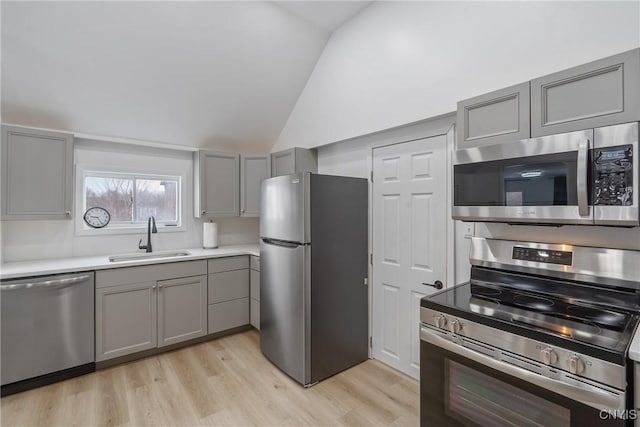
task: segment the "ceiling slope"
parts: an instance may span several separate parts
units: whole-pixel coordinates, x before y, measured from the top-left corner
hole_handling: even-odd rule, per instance
[[[199,147],[213,147],[243,151],[269,150],[287,119],[330,35],[329,31],[310,24],[269,2],[14,2],[2,1],[2,122]]]

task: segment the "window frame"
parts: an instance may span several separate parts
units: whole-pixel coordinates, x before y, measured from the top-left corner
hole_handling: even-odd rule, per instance
[[[161,179],[178,182],[176,211],[178,218],[177,225],[175,222],[161,221],[156,220],[157,229],[159,233],[172,232],[186,232],[185,215],[185,198],[187,177],[185,173],[177,170],[169,170],[163,171],[121,167],[76,164],[76,200],[75,234],[79,236],[114,235],[139,234],[147,231],[147,222],[116,223],[115,227],[111,221],[105,228],[93,228],[84,223],[84,213],[90,206],[86,206],[86,196],[85,183],[88,176],[134,179],[133,186],[134,207],[132,213],[135,217],[135,179]]]

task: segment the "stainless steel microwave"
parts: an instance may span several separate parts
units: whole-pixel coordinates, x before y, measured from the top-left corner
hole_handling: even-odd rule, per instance
[[[638,181],[639,177],[638,144],[638,122],[624,124],[517,141],[495,145],[457,150],[454,155],[453,200],[453,218],[467,221],[555,224],[585,224],[625,226],[639,226]]]

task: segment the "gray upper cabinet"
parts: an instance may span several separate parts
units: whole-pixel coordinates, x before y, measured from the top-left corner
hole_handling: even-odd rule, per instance
[[[457,121],[458,125],[457,140],[457,148],[461,149],[525,139],[530,137],[530,113],[529,82],[520,84],[495,91],[462,101],[457,103]]]
[[[240,194],[240,156],[237,154],[202,150],[194,153],[194,215],[199,218],[234,216],[239,216]]]
[[[533,137],[611,125],[640,120],[640,48],[548,75],[531,81],[531,132]]]
[[[2,126],[2,188],[1,192],[2,204],[1,218],[5,220],[40,219],[70,219],[72,215],[73,191],[73,138],[71,134],[10,126]]]
[[[271,176],[278,176],[301,172],[308,172],[317,173],[317,155],[315,150],[305,149],[296,147],[294,148],[271,154]]]
[[[259,216],[260,197],[261,187],[261,182],[270,176],[270,159],[269,155],[241,155],[241,198],[240,215],[244,217],[255,217]]]

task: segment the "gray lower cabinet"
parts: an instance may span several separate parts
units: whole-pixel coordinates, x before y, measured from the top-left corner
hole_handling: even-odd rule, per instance
[[[255,256],[251,256],[250,267],[250,324],[257,329],[260,330],[260,258]]]
[[[208,279],[208,333],[214,333],[249,324],[249,282],[250,278],[249,269],[249,256],[236,256],[209,260],[208,265],[209,274]]]
[[[529,81],[518,85],[505,88],[458,102],[457,109],[457,148],[461,149],[525,139],[530,137],[530,124],[529,109],[530,105],[529,92]]]
[[[157,326],[156,285],[155,281],[151,281],[96,289],[96,361],[101,361],[153,348],[157,346]]]
[[[618,124],[640,120],[640,48],[629,51],[538,78],[531,81],[531,133],[534,137]]]
[[[12,126],[2,126],[1,163],[2,172],[1,197],[2,206],[1,219],[6,220],[16,219],[20,220],[33,219],[39,220],[58,219],[71,219],[73,198],[73,135],[66,133],[46,131]]]
[[[202,260],[102,270],[96,272],[96,362],[168,345],[206,335],[207,315],[207,262]]]
[[[157,282],[158,292],[158,347],[161,347],[199,337],[207,334],[207,275],[160,281]]]
[[[197,218],[204,218],[234,216],[239,216],[240,194],[240,158],[239,154],[199,150],[194,153],[194,213]]]
[[[271,154],[271,175],[272,177],[290,174],[300,172],[308,172],[317,173],[317,155],[315,150],[305,149],[297,147],[274,153]]]
[[[241,193],[240,216],[245,217],[259,217],[261,185],[262,181],[270,176],[270,159],[269,155],[241,155]]]

